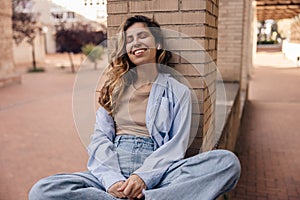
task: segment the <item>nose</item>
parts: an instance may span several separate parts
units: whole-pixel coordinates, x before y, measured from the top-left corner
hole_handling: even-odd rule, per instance
[[[141,46],[141,44],[139,40],[140,39],[134,39],[133,43],[133,47],[135,47],[136,48]]]

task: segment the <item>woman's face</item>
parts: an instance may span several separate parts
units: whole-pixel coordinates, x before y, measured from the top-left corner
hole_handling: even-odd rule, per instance
[[[134,24],[128,28],[125,34],[126,36],[125,40],[126,44],[126,51],[128,55],[131,62],[138,66],[139,65],[150,63],[155,63],[156,61],[156,48],[155,39],[149,29],[145,24],[139,22]]]

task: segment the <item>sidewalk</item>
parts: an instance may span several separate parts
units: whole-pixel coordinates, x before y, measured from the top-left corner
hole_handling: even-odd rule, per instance
[[[300,138],[300,68],[295,68],[296,65],[287,60],[279,53],[258,53],[256,59],[252,78],[250,82],[249,95],[249,100],[246,105],[240,134],[237,146],[237,152],[242,164],[242,173],[241,178],[233,194],[233,200],[300,200],[300,147],[299,149]]]
[[[0,101],[0,128],[1,138],[0,143],[1,147],[0,158],[1,156],[0,200],[25,200],[29,190],[34,183],[41,178],[47,176],[57,173],[81,171],[86,170],[87,156],[85,148],[78,135],[74,125],[72,109],[72,94],[74,81],[76,74],[72,74],[69,67],[64,69],[51,65],[50,59],[50,64],[46,66],[46,73],[26,73],[22,75],[22,84],[1,88]],[[62,57],[58,57],[59,61],[64,62]],[[25,71],[23,68],[19,70]]]

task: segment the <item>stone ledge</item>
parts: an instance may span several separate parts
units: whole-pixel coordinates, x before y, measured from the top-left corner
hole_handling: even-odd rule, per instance
[[[239,118],[241,122],[243,114],[246,101],[248,97],[247,96],[247,91],[241,90],[240,93],[240,107]]]
[[[238,132],[239,125],[240,121],[239,113],[240,107],[240,88],[239,83],[232,83],[224,83],[226,98],[225,102],[223,101],[217,100],[216,105],[216,124],[215,122],[216,128],[216,134],[214,140],[214,148],[220,148],[225,149],[234,150],[234,148]]]
[[[21,82],[21,75],[19,74],[12,74],[14,75],[10,75],[6,77],[1,77],[0,80],[0,88],[1,88],[14,84],[20,84]]]
[[[247,98],[247,91],[240,91],[240,83],[224,83],[226,94],[226,102],[222,102],[218,101],[216,103],[217,107],[226,107],[226,113],[217,113],[216,118],[216,130],[215,145],[215,149],[227,149],[231,151],[234,151],[237,138],[239,133],[239,129],[242,115],[243,115],[244,106]],[[217,200],[223,200],[227,199],[231,197],[231,191],[217,198]],[[223,121],[224,117],[226,119]]]

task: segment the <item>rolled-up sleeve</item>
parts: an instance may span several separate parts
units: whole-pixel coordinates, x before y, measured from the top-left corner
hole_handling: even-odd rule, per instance
[[[89,156],[89,158],[87,166],[89,171],[101,182],[104,187],[108,190],[110,186],[119,181],[126,180],[124,176],[121,173],[118,160],[117,155],[114,149],[113,141],[115,136],[115,131],[114,122],[112,118],[102,106],[96,111],[96,120],[95,124],[94,133],[91,138],[91,142],[87,148]]]

